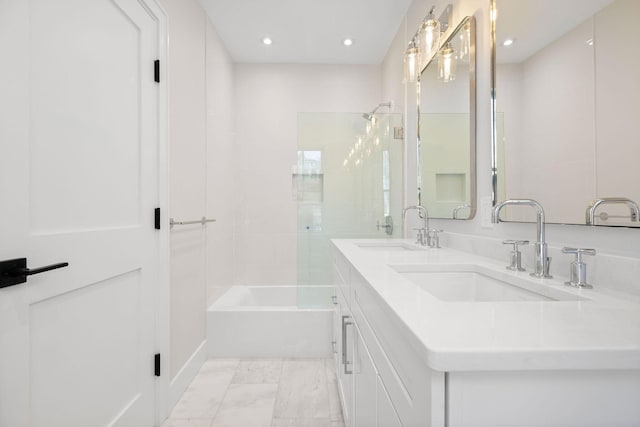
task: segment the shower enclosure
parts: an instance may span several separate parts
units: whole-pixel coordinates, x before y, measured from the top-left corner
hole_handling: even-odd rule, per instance
[[[292,198],[297,201],[298,214],[297,243],[298,307],[316,307],[325,305],[330,301],[331,289],[317,286],[332,285],[332,265],[328,241],[333,238],[389,238],[402,236],[403,141],[402,136],[402,118],[400,114],[372,113],[367,114],[357,113],[299,113],[298,118],[298,141],[297,162],[292,171]]]

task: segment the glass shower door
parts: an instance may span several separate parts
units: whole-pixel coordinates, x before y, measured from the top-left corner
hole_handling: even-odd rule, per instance
[[[299,113],[298,118],[298,143],[297,162],[292,171],[293,195],[298,207],[297,245],[298,249],[298,305],[302,307],[326,306],[330,301],[331,290],[320,286],[332,285],[332,264],[330,254],[330,238],[389,238],[402,236],[401,225],[403,174],[403,139],[394,139],[394,129],[402,128],[402,116],[398,114],[377,114],[369,121],[358,113]]]

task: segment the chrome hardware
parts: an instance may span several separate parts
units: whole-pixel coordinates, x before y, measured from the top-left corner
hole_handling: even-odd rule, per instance
[[[337,342],[336,340],[332,340],[332,344],[333,354],[337,354],[337,350],[336,348]]]
[[[423,227],[420,229],[416,229],[419,231],[416,242],[424,246],[431,245],[430,240],[430,236],[428,232],[429,228],[429,220],[428,213],[427,209],[422,206],[418,205],[413,205],[415,206],[410,206],[404,209],[402,215],[404,220],[408,211],[413,209],[418,210],[419,214],[423,219]]]
[[[391,216],[387,215],[386,217],[385,215],[385,223],[381,225],[380,221],[377,221],[377,223],[376,227],[379,232],[381,228],[385,229],[386,234],[391,235],[393,234],[393,221]]]
[[[439,239],[439,233],[443,232],[445,230],[439,229],[431,229],[428,233],[428,239],[429,247],[434,248],[440,248]]]
[[[344,373],[348,375],[353,374],[353,370],[349,370],[348,366],[352,363],[348,361],[347,344],[347,332],[346,330],[348,325],[353,325],[353,322],[344,320],[349,319],[352,317],[347,315],[343,315],[342,318],[342,361]]]
[[[471,205],[467,204],[462,204],[464,205],[457,206],[457,207],[453,209],[452,218],[453,219],[458,219],[458,211],[467,208],[471,208]]]
[[[199,224],[203,225],[207,223],[214,222],[217,220],[213,219],[207,219],[206,217],[202,217],[200,220],[184,221],[177,221],[172,218],[170,218],[170,227],[172,227],[175,225],[184,225]]]
[[[426,246],[427,244],[427,238],[428,234],[426,229],[422,228],[413,228],[413,230],[417,231],[416,238],[416,244],[421,244],[419,245]]]
[[[589,206],[586,211],[586,225],[595,225],[595,214],[596,210],[600,205],[609,204],[626,204],[630,211],[630,218],[632,222],[640,221],[640,209],[637,203],[630,199],[622,197],[613,197],[611,198],[604,198],[598,199],[592,202]]]
[[[505,268],[513,271],[526,271],[526,269],[522,267],[522,255],[519,249],[519,245],[528,245],[530,241],[526,240],[506,240],[501,243],[505,244],[509,244],[513,246],[510,259],[510,265]]]
[[[501,202],[495,206],[492,215],[492,222],[496,224],[500,222],[499,213],[506,205],[524,205],[533,207],[536,210],[537,240],[535,244],[535,268],[531,276],[539,278],[553,278],[549,273],[551,258],[547,256],[547,245],[545,239],[545,216],[543,207],[537,201],[530,199],[509,199]]]
[[[592,256],[596,255],[595,249],[574,248],[568,247],[562,248],[562,252],[566,254],[575,254],[576,256],[575,260],[570,265],[570,281],[565,282],[566,285],[581,288],[591,289],[594,287],[587,283],[586,277],[587,273],[587,267],[586,263],[582,262],[582,255],[588,255]]]
[[[337,295],[333,295],[331,296],[332,302],[335,306],[336,305],[338,304],[337,297]]]

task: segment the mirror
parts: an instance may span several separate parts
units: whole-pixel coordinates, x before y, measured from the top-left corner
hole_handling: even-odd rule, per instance
[[[449,37],[442,43],[439,51],[421,72],[417,86],[419,103],[418,108],[418,203],[426,208],[430,217],[448,219],[470,219],[474,217],[476,208],[475,139],[475,21],[473,17],[466,17],[451,33]]]
[[[494,113],[495,123],[494,158],[497,162],[497,185],[494,180],[494,201],[517,198],[532,198],[541,203],[545,210],[547,222],[553,223],[625,226],[640,226],[635,204],[640,202],[640,143],[638,139],[640,111],[640,46],[636,28],[640,18],[640,2],[636,0],[495,0],[497,19],[495,31],[497,109]],[[535,221],[531,212],[512,210],[502,214],[502,220]]]

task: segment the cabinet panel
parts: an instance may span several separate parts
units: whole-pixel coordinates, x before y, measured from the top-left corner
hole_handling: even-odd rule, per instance
[[[381,378],[378,375],[376,391],[377,395],[377,422],[378,427],[402,427],[402,424],[398,416]]]
[[[353,339],[354,326],[352,317],[348,306],[345,302],[341,291],[336,291],[336,297],[334,324],[336,371],[345,427],[353,426],[353,386],[354,388],[353,376],[351,372],[352,368],[354,350]]]
[[[350,265],[343,255],[336,250],[334,250],[333,253],[334,268],[333,270],[334,284],[345,297],[349,298],[350,278]]]
[[[640,426],[640,371],[578,371],[478,372],[472,373],[450,373],[448,383],[448,398],[449,426],[454,427],[506,426],[621,427]]]
[[[354,380],[355,426],[360,427],[369,427],[376,426],[377,409],[376,400],[377,373],[371,358],[357,326],[354,327],[354,340],[355,346],[353,372]]]

